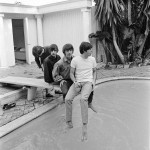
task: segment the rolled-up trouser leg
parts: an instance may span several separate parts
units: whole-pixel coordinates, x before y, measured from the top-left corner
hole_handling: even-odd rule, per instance
[[[65,98],[66,112],[66,122],[72,121],[72,102],[74,98],[77,94],[78,93],[75,88],[74,84],[73,83],[69,90]]]
[[[87,124],[88,122],[88,98],[92,90],[92,83],[90,82],[83,82],[85,83],[80,83],[82,84],[81,97],[80,104],[81,102],[81,110],[82,120],[83,124]]]
[[[65,101],[66,107],[66,122],[72,121],[72,101],[74,100],[67,100]]]
[[[81,110],[82,120],[83,124],[87,124],[88,122],[88,101],[84,99],[82,99],[80,100],[81,106]]]

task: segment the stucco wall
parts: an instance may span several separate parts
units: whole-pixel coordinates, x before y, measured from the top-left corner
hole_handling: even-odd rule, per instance
[[[30,63],[35,60],[32,54],[32,50],[33,46],[40,44],[45,45],[43,46],[49,45],[54,43],[58,45],[59,49],[59,55],[63,57],[62,49],[63,45],[67,43],[71,43],[74,47],[74,55],[79,55],[79,46],[83,39],[89,40],[86,38],[90,30],[90,17],[89,10],[92,5],[91,0],[73,0],[71,1],[61,2],[57,4],[53,4],[36,7],[29,6],[23,5],[19,6],[11,4],[4,4],[0,5],[0,13],[1,11],[0,20],[0,48],[0,67],[5,67],[11,66],[15,65],[14,48],[13,34],[12,25],[12,19],[24,19],[24,38],[26,58],[27,63]],[[39,15],[44,16],[41,21],[39,17]],[[9,59],[5,58],[9,54],[11,54]],[[42,42],[39,42],[39,36],[44,38],[40,38]],[[83,22],[87,22],[87,26]],[[42,24],[43,26],[43,34],[42,31]],[[7,65],[7,61],[9,62],[8,66]],[[22,38],[20,38],[16,41],[18,41]],[[22,43],[22,41],[19,42]]]
[[[82,14],[81,9],[74,9],[76,10],[65,11],[54,13],[52,13],[44,15],[43,22],[43,29],[44,45],[49,45],[53,43],[57,44],[59,48],[59,53],[57,53],[61,56],[63,56],[62,49],[63,45],[67,43],[71,43],[74,47],[74,55],[79,55],[79,46],[82,41],[83,37]]]
[[[14,50],[13,38],[12,27],[12,23],[11,19],[4,19],[4,39],[5,45],[4,43],[5,48],[4,53],[6,54],[6,58],[7,64],[8,66],[12,66],[15,65]]]
[[[25,41],[25,50],[27,54],[25,55],[29,58],[26,59],[28,63],[30,63],[34,61],[34,58],[32,54],[32,47],[36,45],[37,45],[37,34],[36,17],[35,19],[34,15],[24,15],[18,14],[20,15],[14,14],[6,14],[4,20],[4,24],[5,46],[5,52],[4,52],[7,57],[7,64],[8,66],[12,66],[15,65],[14,47],[12,24],[12,19],[23,19],[27,17],[28,19],[28,23],[26,29],[24,25],[24,38],[21,38],[19,32],[17,31],[18,35],[17,33],[18,38],[16,38],[19,43],[24,43]],[[22,40],[26,40],[23,42],[19,42],[20,38]],[[19,29],[20,31],[20,28]],[[30,55],[27,55],[28,54]]]
[[[30,45],[28,45],[30,57],[30,60],[31,62],[34,61],[34,58],[32,54],[32,50],[33,46],[37,45],[38,44],[37,39],[37,30],[36,21],[35,17],[33,17],[31,18],[30,16],[29,21],[29,43],[28,44]]]

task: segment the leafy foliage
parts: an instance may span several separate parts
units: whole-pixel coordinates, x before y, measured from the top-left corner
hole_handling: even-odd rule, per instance
[[[117,0],[95,0],[96,5],[96,9],[95,14],[100,24],[102,29],[104,29],[102,28],[106,25],[109,25],[111,28],[112,24],[122,23],[121,22],[121,14],[123,10],[123,5],[124,5],[123,1],[119,0],[121,1]]]
[[[106,37],[108,36],[101,36],[104,38],[100,38],[100,35],[96,34],[101,40],[105,39],[112,39],[113,36],[113,40],[112,45],[116,44],[115,49],[117,49],[117,45],[120,47],[117,51],[119,56],[119,50],[120,49],[121,53],[125,54],[126,53],[130,53],[132,60],[129,61],[133,61],[136,60],[136,57],[144,58],[144,56],[140,56],[146,54],[147,49],[150,49],[149,43],[148,42],[150,39],[149,33],[150,21],[150,0],[94,0],[96,4],[95,15],[99,23],[99,24],[101,31],[101,35],[104,31],[105,32],[111,33],[110,34],[109,38]],[[116,39],[116,42],[113,41]]]

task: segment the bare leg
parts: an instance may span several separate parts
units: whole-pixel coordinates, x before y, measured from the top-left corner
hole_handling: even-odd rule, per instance
[[[83,142],[87,140],[87,124],[85,123],[83,123],[82,130],[82,136],[81,141]]]

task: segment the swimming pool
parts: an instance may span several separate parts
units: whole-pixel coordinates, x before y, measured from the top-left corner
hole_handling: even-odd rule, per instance
[[[6,150],[36,150],[49,150],[47,149],[56,150],[98,150],[149,150],[149,137],[150,133],[149,128],[149,109],[150,105],[149,101],[150,97],[150,80],[144,80],[144,78],[138,79],[134,79],[120,78],[120,80],[113,80],[99,84],[98,85],[95,90],[93,103],[97,106],[98,112],[96,115],[90,108],[89,111],[88,138],[88,142],[81,142],[81,122],[79,102],[76,98],[75,103],[74,101],[73,118],[74,128],[69,130],[65,129],[65,109],[64,105],[60,106],[53,110],[36,119],[2,138],[0,142],[1,149]]]

